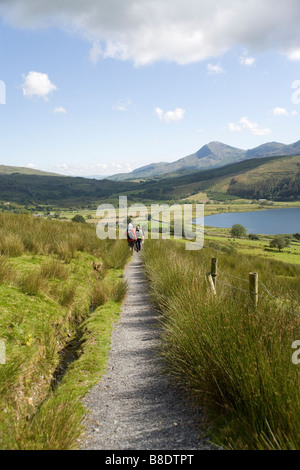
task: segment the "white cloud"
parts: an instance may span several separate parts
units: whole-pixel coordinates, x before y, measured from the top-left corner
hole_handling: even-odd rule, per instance
[[[272,112],[273,116],[277,117],[284,116],[289,116],[289,115],[288,111],[284,108],[278,107],[274,108],[273,107]]]
[[[267,128],[260,128],[258,123],[254,122],[252,122],[246,117],[242,117],[239,122],[240,123],[229,123],[228,126],[228,130],[231,132],[240,132],[244,130],[250,130],[253,135],[260,136],[264,136],[269,134],[272,132],[271,129]]]
[[[234,123],[229,123],[228,128],[230,132],[240,132],[242,131],[242,127],[241,126]]]
[[[299,113],[295,110],[294,109],[291,113],[292,116],[297,116],[298,114]]]
[[[27,167],[32,169],[36,169],[39,167],[37,165],[30,163],[29,164],[28,162]]]
[[[57,107],[52,111],[56,114],[67,114],[67,110],[64,107],[60,106],[61,107]]]
[[[98,42],[94,42],[92,47],[89,52],[89,56],[90,60],[95,65],[103,54],[103,51],[100,43]]]
[[[243,65],[247,66],[248,67],[253,66],[255,64],[256,60],[254,57],[242,56],[240,58],[240,64]]]
[[[272,131],[268,128],[259,128],[259,124],[254,122],[251,122],[247,117],[243,117],[240,121],[240,124],[241,122],[243,128],[246,129],[250,130],[252,133],[253,134],[259,136],[264,136],[270,134]]]
[[[47,74],[32,71],[22,78],[24,78],[24,83],[22,84],[23,90],[23,95],[26,97],[32,98],[35,96],[42,98],[47,101],[48,99],[48,95],[54,91],[58,89],[50,80]]]
[[[295,61],[300,61],[300,47],[296,47],[298,48],[293,48],[289,50],[288,49],[287,55],[290,60]]]
[[[207,67],[209,75],[210,74],[220,74],[225,72],[223,68],[219,65],[208,64]]]
[[[118,100],[118,101],[113,107],[114,110],[123,111],[124,111],[128,110],[132,103],[132,100],[129,98],[124,99]]]
[[[156,108],[155,111],[159,119],[167,123],[179,121],[183,119],[185,114],[185,110],[181,108],[177,108],[173,111],[169,111],[165,112],[160,108]]]
[[[21,28],[58,27],[67,31],[74,31],[91,42],[90,60],[95,63],[101,57],[108,57],[123,60],[130,60],[139,65],[162,60],[173,61],[183,64],[205,60],[218,57],[235,46],[245,48],[252,51],[276,50],[287,55],[292,60],[300,60],[300,2],[296,0],[212,0],[208,1],[192,0],[172,0],[171,9],[169,0],[111,0],[107,1],[91,0],[53,0],[49,2],[41,0],[0,0],[0,15],[8,22]]]

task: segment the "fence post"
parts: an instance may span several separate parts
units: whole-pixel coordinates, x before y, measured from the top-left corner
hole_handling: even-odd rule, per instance
[[[216,294],[216,290],[211,273],[207,273],[206,276],[207,276],[207,280],[212,291],[215,296]]]
[[[213,282],[215,288],[216,286],[217,270],[217,260],[216,258],[212,258],[211,261],[211,275]]]
[[[254,306],[255,307],[257,307],[258,303],[258,273],[249,273],[249,290],[251,299]]]

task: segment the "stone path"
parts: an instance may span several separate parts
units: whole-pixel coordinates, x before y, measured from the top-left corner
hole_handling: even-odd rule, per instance
[[[183,392],[177,388],[163,372],[161,360],[157,352],[157,346],[160,332],[157,313],[150,305],[147,284],[144,275],[140,254],[134,253],[133,259],[125,269],[125,277],[129,285],[128,293],[123,303],[121,316],[113,331],[111,348],[107,371],[100,381],[91,391],[85,400],[85,404],[90,411],[86,420],[86,434],[81,441],[81,449],[89,450],[213,450],[212,446],[201,438],[198,425],[201,421],[201,411],[188,404]]]

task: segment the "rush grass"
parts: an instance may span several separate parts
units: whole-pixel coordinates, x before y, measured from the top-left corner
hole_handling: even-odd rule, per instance
[[[120,303],[126,292],[126,286],[122,277],[122,269],[130,257],[126,242],[112,241],[101,241],[97,238],[95,229],[87,224],[77,224],[38,219],[25,215],[0,214],[1,229],[5,235],[2,252],[0,256],[0,339],[6,343],[6,364],[0,366],[0,449],[74,449],[78,445],[77,440],[83,430],[82,421],[85,411],[81,399],[87,391],[101,376],[105,368],[112,326],[120,311]],[[52,389],[53,376],[60,360],[60,351],[75,338],[79,339],[79,359],[67,370],[62,382]],[[100,307],[92,305],[92,294],[100,283],[105,291],[105,298]],[[93,263],[100,259],[103,264],[103,273],[94,272]]]
[[[300,324],[300,289],[300,269],[296,266],[234,254],[217,253],[208,248],[197,252],[187,252],[181,244],[165,241],[149,241],[145,246],[143,254],[153,299],[164,314],[161,349],[166,361],[168,371],[190,391],[204,408],[211,436],[214,442],[226,449],[300,449],[300,369],[292,363],[292,343],[299,338]],[[258,272],[260,280],[277,300],[270,296],[261,283],[259,289],[260,297],[258,309],[254,309],[249,299],[247,279],[249,272]],[[217,257],[220,271],[217,280],[217,297],[213,296],[206,281],[206,274],[210,269],[210,257]]]

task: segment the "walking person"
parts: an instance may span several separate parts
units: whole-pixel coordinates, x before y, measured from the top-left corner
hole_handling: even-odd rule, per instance
[[[142,242],[144,238],[144,235],[142,230],[138,225],[136,228],[136,248],[138,253],[141,249]]]
[[[136,233],[132,224],[130,222],[126,230],[127,238],[128,245],[132,253],[135,246],[137,238],[136,237]]]

